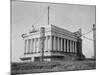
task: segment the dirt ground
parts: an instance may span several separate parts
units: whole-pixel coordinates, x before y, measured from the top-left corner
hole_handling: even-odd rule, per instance
[[[11,73],[14,74],[22,74],[25,73],[23,74],[28,73],[37,73],[46,72],[50,72],[65,71],[69,71],[84,70],[89,70],[96,69],[96,61],[94,60],[84,60],[82,61],[63,61],[49,62],[37,62],[23,63],[12,63],[11,68]]]

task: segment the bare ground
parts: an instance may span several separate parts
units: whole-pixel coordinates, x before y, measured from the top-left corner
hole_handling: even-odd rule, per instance
[[[96,69],[96,61],[94,60],[85,60],[83,61],[63,61],[49,62],[37,62],[23,63],[13,63],[12,67],[11,65],[11,70],[12,74],[22,74],[25,73],[23,74],[28,73],[35,73],[50,72],[64,71],[68,71],[83,70],[87,70]]]

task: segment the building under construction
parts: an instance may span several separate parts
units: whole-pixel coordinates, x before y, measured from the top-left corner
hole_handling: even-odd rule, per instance
[[[81,30],[79,28],[79,31],[74,32],[74,33],[64,29],[58,27],[53,25],[49,25],[47,26],[40,26],[36,28],[37,27],[33,27],[33,29],[29,32],[27,34],[23,34],[22,37],[24,38],[25,44],[24,56],[20,58],[22,60],[27,62],[28,61],[50,61],[61,60],[59,61],[66,60],[72,60],[83,59],[84,57],[83,53],[82,52],[82,39],[80,38],[81,34]]]

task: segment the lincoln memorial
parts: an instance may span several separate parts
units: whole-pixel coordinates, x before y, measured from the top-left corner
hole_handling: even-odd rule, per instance
[[[20,59],[24,62],[39,61],[41,60],[41,56],[43,60],[44,61],[60,61],[67,60],[65,61],[72,60],[77,60],[84,59],[84,56],[82,52],[82,44],[81,33],[81,29],[79,29],[79,30],[75,32],[71,32],[65,29],[58,27],[54,25],[50,25],[46,26],[39,26],[35,27],[33,26],[31,30],[32,31],[27,32],[29,33],[22,34],[23,39],[24,43],[24,53],[22,57]]]

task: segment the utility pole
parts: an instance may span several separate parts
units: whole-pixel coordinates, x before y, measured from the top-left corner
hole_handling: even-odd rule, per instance
[[[94,50],[94,59],[96,59],[96,26],[97,25],[93,24],[93,38]]]
[[[45,34],[45,29],[46,28],[42,27],[40,29],[40,46],[41,56],[40,61],[43,62],[44,56],[44,46]],[[48,26],[49,24],[49,11],[50,7],[48,5]]]
[[[49,11],[50,7],[48,5],[48,26],[49,24]]]
[[[44,54],[44,46],[45,34],[45,28],[43,27],[41,27],[40,32],[40,46],[41,56],[40,61],[43,62]]]

